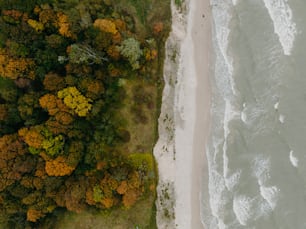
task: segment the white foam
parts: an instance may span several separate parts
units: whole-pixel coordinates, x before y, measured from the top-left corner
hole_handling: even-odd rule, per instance
[[[212,215],[219,221],[220,211],[222,211],[224,203],[223,205],[224,196],[222,194],[226,188],[225,184],[224,183],[224,178],[218,172],[213,170],[214,171],[209,171],[209,193],[210,197],[209,199],[211,210]]]
[[[240,195],[242,196],[235,197],[233,203],[233,210],[235,214],[237,219],[241,225],[246,226],[248,221],[252,218],[252,199],[249,197],[244,196]]]
[[[238,111],[230,101],[231,100],[225,99],[225,104],[224,121],[224,138],[226,139],[228,135],[230,132],[229,127],[228,125],[230,121],[234,119],[238,119],[240,116],[239,112]]]
[[[233,64],[233,58],[228,55],[228,47],[230,30],[229,28],[229,24],[232,17],[231,12],[232,3],[231,0],[222,1],[218,0],[212,0],[211,3],[213,6],[212,10],[215,29],[213,32],[215,33],[214,36],[216,39],[215,45],[217,46],[218,52],[216,52],[216,61],[215,65],[217,66],[215,74],[218,86],[222,93],[226,96],[230,94],[237,94],[235,87],[235,83],[232,76],[234,71]]]
[[[278,195],[280,190],[275,186],[266,187],[264,186],[260,186],[260,193],[262,197],[266,200],[269,205],[270,205],[271,209],[275,209],[276,205],[277,205]]]
[[[241,113],[241,120],[245,123],[246,123],[247,117],[245,112],[243,110]]]
[[[237,5],[238,0],[232,0],[232,2],[234,6]]]
[[[296,34],[297,34],[296,24],[293,22],[292,15],[292,11],[288,3],[288,0],[263,0],[266,7],[273,22],[274,28],[274,32],[277,34],[285,55],[290,55],[292,50]]]
[[[253,197],[249,197],[244,195],[240,195],[233,198],[233,210],[236,217],[239,223],[247,228],[254,228],[249,226],[255,221],[272,213],[272,209],[270,205],[267,200],[262,197],[261,195],[257,195]],[[270,198],[269,194],[265,194]]]
[[[279,104],[279,102],[278,102],[274,104],[274,109],[277,110],[278,110]]]
[[[239,113],[231,103],[229,100],[225,99],[225,107],[223,125],[224,123],[224,141],[225,139],[223,146],[223,169],[224,167],[223,175],[225,179],[228,175],[228,166],[229,160],[227,154],[227,142],[228,136],[230,133],[229,123],[230,121],[239,117]]]
[[[258,155],[254,160],[252,168],[253,168],[253,173],[254,175],[258,180],[259,185],[262,186],[270,179],[270,171],[271,165],[270,158],[265,157],[262,155]]]
[[[235,185],[239,184],[240,179],[241,175],[241,171],[240,171],[233,173],[233,174],[225,179],[225,184],[227,188],[229,191],[233,191],[233,189],[237,186]]]
[[[291,163],[294,167],[298,167],[298,161],[299,163],[297,156],[296,158],[293,154],[293,151],[291,150],[289,154],[289,158]]]
[[[284,123],[285,119],[285,116],[281,114],[280,113],[279,120],[281,123]]]

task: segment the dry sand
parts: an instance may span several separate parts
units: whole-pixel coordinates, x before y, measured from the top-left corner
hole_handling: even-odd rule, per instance
[[[191,0],[186,2],[186,12],[183,12],[172,5],[172,31],[166,45],[166,55],[164,75],[165,83],[161,113],[159,120],[159,139],[154,149],[154,154],[158,163],[159,175],[158,198],[156,203],[157,207],[157,223],[159,229],[169,228],[190,229],[198,229],[203,228],[200,215],[200,200],[201,180],[207,169],[205,159],[205,147],[207,135],[209,127],[208,123],[210,110],[209,65],[209,56],[211,44],[210,11],[209,0]]]

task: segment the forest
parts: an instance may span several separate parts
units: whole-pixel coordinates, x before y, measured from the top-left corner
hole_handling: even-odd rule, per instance
[[[159,113],[163,83],[164,44],[170,29],[170,1],[151,0],[0,0],[0,224],[0,228],[69,228],[59,226],[58,221],[66,214],[79,215],[90,212],[96,216],[102,212],[101,221],[113,212],[120,211],[127,213],[126,219],[117,228],[132,228],[140,224],[142,228],[154,228],[154,208],[155,190],[158,179],[152,150],[157,137],[157,120]],[[139,201],[147,203],[149,218],[141,222],[130,220]],[[82,229],[81,225],[71,227]],[[109,229],[115,226],[104,226]]]

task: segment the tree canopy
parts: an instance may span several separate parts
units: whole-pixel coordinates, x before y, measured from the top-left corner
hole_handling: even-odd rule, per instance
[[[115,1],[95,0],[76,1],[38,0],[25,1],[17,0],[2,0],[0,4],[0,224],[7,228],[19,228],[16,218],[20,221],[23,228],[39,228],[58,211],[71,211],[79,213],[87,209],[103,210],[119,208],[130,209],[141,198],[155,193],[148,187],[155,186],[156,180],[153,155],[145,149],[137,142],[133,128],[132,113],[144,117],[142,110],[146,109],[154,115],[157,103],[148,108],[144,107],[145,102],[138,103],[133,95],[135,81],[150,85],[155,93],[162,84],[157,71],[159,64],[158,40],[162,29],[158,28],[153,31],[145,30],[146,38],[138,36],[139,21],[130,12],[118,7]],[[132,82],[130,86],[124,86],[124,80]],[[130,149],[129,143],[133,144],[133,150]],[[144,91],[144,86],[138,92]],[[145,122],[139,122],[143,127]]]

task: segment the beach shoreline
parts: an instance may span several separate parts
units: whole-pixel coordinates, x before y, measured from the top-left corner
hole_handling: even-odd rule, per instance
[[[166,43],[166,56],[164,70],[165,87],[163,93],[161,112],[159,120],[159,138],[154,149],[154,154],[158,163],[159,183],[157,190],[157,225],[159,229],[170,228],[184,229],[188,228],[197,229],[204,229],[201,220],[201,201],[200,196],[203,173],[207,173],[207,168],[205,160],[205,148],[209,125],[210,103],[209,70],[209,53],[211,45],[210,16],[209,0],[201,1],[191,0],[186,2],[180,9],[172,3],[172,30]]]
[[[191,229],[203,229],[203,223],[201,217],[201,204],[203,200],[201,197],[202,187],[208,183],[208,170],[205,149],[209,131],[210,107],[210,94],[211,96],[209,77],[210,72],[211,50],[212,46],[211,41],[211,16],[209,0],[204,1],[197,1],[194,16],[194,22],[192,34],[195,47],[194,55],[196,68],[197,79],[196,102],[196,115],[194,135],[194,140],[192,176],[193,179],[192,184],[192,198],[191,202],[192,206],[192,216],[191,221],[192,225]]]

